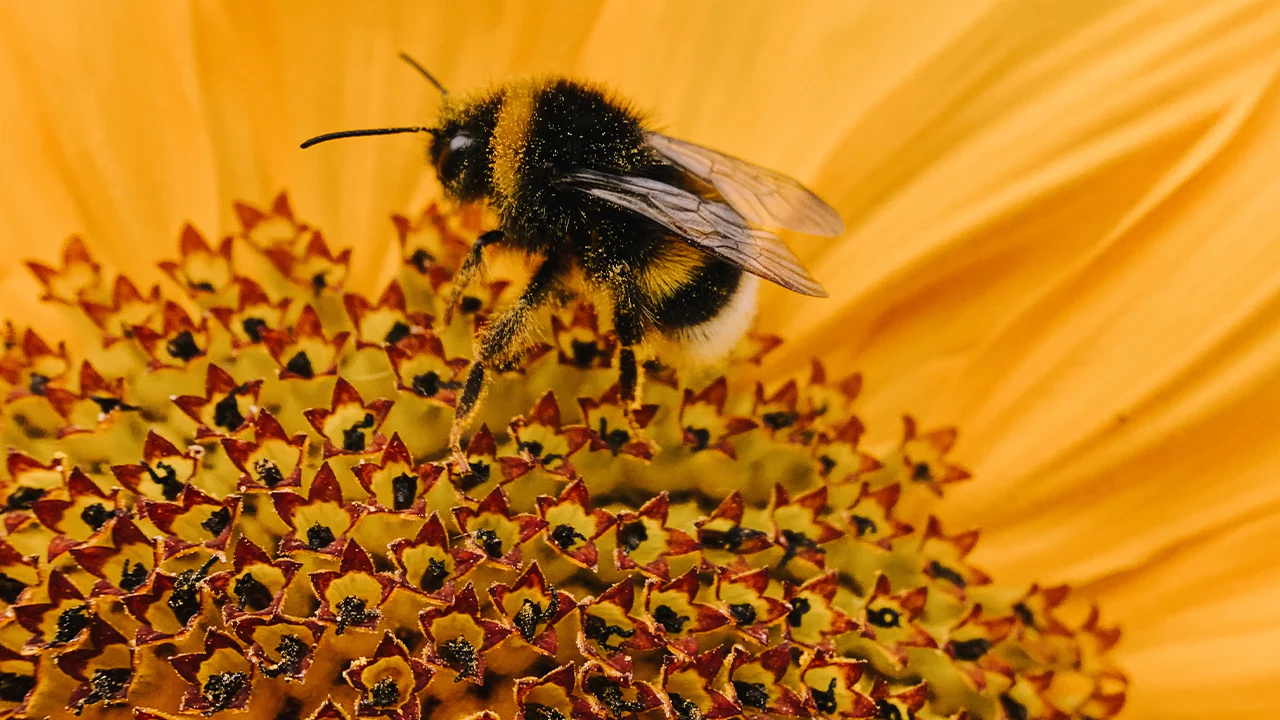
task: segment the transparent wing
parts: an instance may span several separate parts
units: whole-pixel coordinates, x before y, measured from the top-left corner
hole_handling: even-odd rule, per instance
[[[837,212],[815,194],[793,178],[702,146],[658,133],[646,133],[646,142],[668,161],[711,185],[748,221],[765,227],[782,228],[819,236],[832,237],[844,233],[844,224]]]
[[[790,248],[774,234],[759,228],[751,227],[735,209],[724,203],[703,199],[694,194],[660,181],[641,177],[606,173],[583,169],[566,175],[556,181],[558,185],[575,189],[648,218],[703,249],[750,273],[802,294],[826,298],[827,293],[802,265]]]

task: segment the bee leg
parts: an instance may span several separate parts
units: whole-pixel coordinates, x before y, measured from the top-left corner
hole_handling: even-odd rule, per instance
[[[483,259],[482,254],[484,249],[503,240],[506,234],[501,230],[491,230],[480,235],[471,247],[454,277],[454,283],[445,300],[444,309],[444,322],[446,326],[451,322],[454,310],[460,301],[462,294],[475,276]]]
[[[470,468],[460,444],[462,434],[478,404],[485,386],[485,370],[483,361],[478,360],[472,364],[463,389],[455,408],[455,417],[450,433],[449,444],[456,471],[463,473],[469,472]]]
[[[637,361],[634,348],[643,338],[644,333],[643,310],[639,299],[641,295],[633,280],[617,278],[613,284],[614,316],[614,323],[621,347],[618,356],[619,382],[619,394],[625,416],[634,424],[633,411],[639,405],[639,394],[643,371]]]
[[[461,437],[476,411],[486,387],[486,377],[491,370],[505,371],[514,369],[525,352],[532,343],[531,323],[536,309],[553,297],[561,267],[555,258],[548,257],[543,261],[530,280],[520,298],[482,328],[475,344],[475,358],[456,406],[454,422],[451,429],[449,441],[454,460],[465,472],[468,466],[461,449]]]

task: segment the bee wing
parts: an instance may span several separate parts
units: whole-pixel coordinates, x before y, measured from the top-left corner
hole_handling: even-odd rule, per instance
[[[689,173],[710,184],[748,221],[765,227],[782,228],[819,236],[832,237],[844,233],[844,223],[835,210],[811,191],[793,178],[703,146],[661,134],[651,132],[646,134],[646,143],[667,160]]]
[[[776,234],[751,226],[731,205],[702,198],[692,193],[660,181],[647,178],[582,169],[568,174],[556,181],[559,185],[576,189],[652,220],[691,242],[696,246],[750,273],[804,295],[826,297],[827,293],[802,265],[790,248]]]

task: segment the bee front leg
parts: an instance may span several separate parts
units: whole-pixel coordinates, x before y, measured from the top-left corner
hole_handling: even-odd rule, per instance
[[[487,247],[495,244],[504,239],[505,235],[502,230],[491,230],[480,235],[471,247],[454,276],[454,283],[445,300],[444,311],[444,322],[446,326],[451,322],[454,310],[458,304],[464,291],[474,278],[483,260],[483,250]]]
[[[532,321],[536,310],[554,296],[561,267],[555,257],[544,259],[530,280],[520,298],[482,328],[475,344],[475,358],[456,406],[449,442],[455,463],[464,471],[469,467],[461,450],[461,437],[477,410],[487,384],[487,376],[493,370],[503,371],[514,369],[524,354],[532,344]]]

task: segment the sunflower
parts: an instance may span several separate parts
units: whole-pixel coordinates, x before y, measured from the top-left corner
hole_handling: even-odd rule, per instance
[[[1269,633],[1278,535],[1268,439],[1277,358],[1273,321],[1280,8],[1268,1],[1009,2],[881,3],[308,3],[37,3],[0,5],[0,88],[7,149],[0,190],[6,346],[5,537],[0,545],[0,708],[115,713],[146,696],[157,717],[277,704],[271,717],[482,711],[486,677],[506,683],[491,706],[536,720],[631,713],[888,716],[893,711],[997,717],[1101,716],[1116,711],[1129,677],[1126,717],[1182,718],[1272,710],[1280,656]],[[299,139],[342,127],[416,123],[433,116],[438,98],[395,58],[408,50],[454,89],[509,75],[564,73],[609,82],[659,118],[668,131],[800,176],[840,211],[851,231],[838,242],[796,240],[795,248],[834,295],[821,303],[774,292],[725,380],[655,377],[648,440],[611,436],[606,334],[583,305],[548,320],[554,331],[467,445],[491,477],[456,476],[431,457],[432,425],[446,415],[469,326],[433,326],[430,301],[479,221],[439,206],[418,146],[408,137],[297,152]],[[721,478],[758,459],[761,477],[736,494],[724,479],[691,496],[691,467]],[[476,301],[480,315],[505,297],[496,274]],[[313,687],[331,680],[334,701],[271,688]],[[440,270],[415,266],[414,251],[430,244]],[[600,351],[580,368],[573,343]]]

